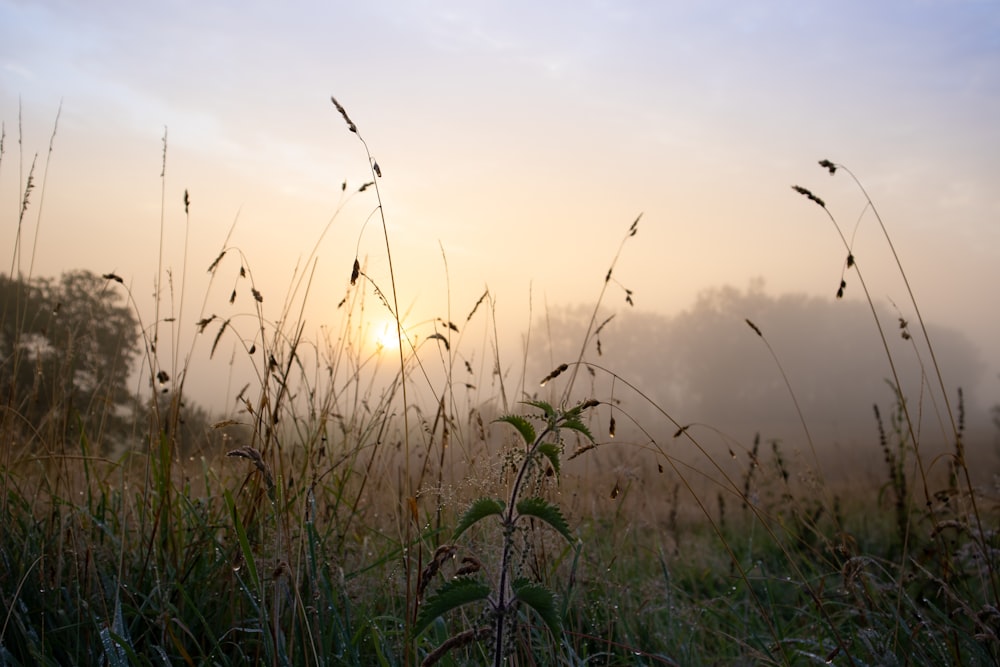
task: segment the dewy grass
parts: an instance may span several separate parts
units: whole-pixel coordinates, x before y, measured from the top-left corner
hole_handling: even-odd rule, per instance
[[[765,433],[747,442],[707,424],[686,422],[629,380],[591,360],[614,344],[612,315],[599,312],[617,265],[616,255],[578,349],[553,351],[547,401],[509,404],[497,344],[495,302],[488,290],[456,325],[449,312],[426,323],[419,340],[403,329],[393,281],[383,293],[365,271],[361,255],[344,279],[339,322],[312,342],[302,320],[319,244],[295,273],[284,302],[254,276],[252,261],[226,238],[219,252],[190,264],[208,267],[212,294],[229,307],[182,320],[188,256],[170,305],[172,344],[160,343],[161,316],[143,317],[129,280],[109,272],[76,298],[124,298],[138,328],[133,347],[143,355],[129,447],[114,448],[108,400],[72,403],[71,392],[3,381],[0,469],[0,664],[497,664],[925,664],[995,664],[1000,658],[996,562],[1000,549],[996,510],[971,482],[960,399],[945,474],[929,461],[918,409],[896,381],[891,404],[872,425],[870,451],[885,458],[881,489],[823,474],[821,488],[796,455],[799,442],[777,442]],[[195,355],[176,345],[185,333],[210,355],[250,361],[257,378],[237,393],[233,408],[214,423],[186,404],[184,379]],[[399,355],[396,361],[363,342],[371,315],[388,309],[396,320]],[[9,277],[22,286],[3,315],[3,336],[23,340],[29,330],[25,296],[41,283]],[[25,189],[26,160],[9,226],[27,220],[47,177]],[[163,204],[161,218],[196,216],[196,195]],[[344,197],[377,195],[383,170],[365,149],[372,180]],[[38,361],[20,348],[0,369],[31,368]],[[35,419],[28,410],[37,395],[52,398],[52,411]],[[586,373],[589,395],[569,400],[578,372]],[[653,403],[656,416],[637,423],[637,404]],[[851,243],[843,281],[857,268]],[[342,106],[333,103],[352,133],[358,128]],[[807,447],[809,417],[798,410]],[[481,342],[467,329],[482,323]],[[340,214],[343,198],[321,235]],[[798,403],[786,376],[792,409]],[[77,336],[64,343],[83,350]]]
[[[977,497],[965,457],[961,431],[955,418],[931,340],[902,263],[884,223],[868,193],[856,176],[842,165],[824,159],[818,163],[832,175],[841,170],[849,174],[864,196],[865,206],[861,217],[869,209],[875,217],[892,254],[921,328],[927,352],[931,359],[948,417],[955,444],[953,465],[962,471],[966,484],[966,501],[969,505],[971,521],[979,538],[976,544],[985,568],[980,580],[986,590],[992,594],[992,605],[1000,607],[1000,584],[997,580],[997,556],[992,544],[987,540]],[[896,365],[869,291],[861,276],[852,245],[843,234],[838,223],[823,201],[806,188],[793,186],[795,190],[821,206],[837,230],[848,252],[846,267],[856,269],[877,326],[891,371],[899,410],[902,415],[909,441],[900,440],[900,455],[905,452],[905,446],[912,447],[925,501],[925,508],[932,520],[937,511],[932,500],[925,463],[920,448],[919,430],[913,417],[896,369]],[[912,510],[912,499],[908,497],[904,502],[897,498],[897,523],[903,533],[903,553],[904,567],[900,569],[898,601],[902,601],[903,577],[910,574],[904,566],[909,554],[910,524],[906,517]],[[898,496],[906,491],[905,478],[886,443],[880,422],[880,437],[890,468],[891,484]],[[948,544],[939,538],[939,533],[934,530],[935,548],[945,552],[950,551]],[[910,338],[905,321],[901,318],[902,336]],[[901,631],[901,624],[897,623],[893,628],[894,642]],[[838,297],[842,296],[845,283],[842,277]]]
[[[342,105],[331,95],[331,101],[346,123],[350,131],[356,135],[364,147],[373,177],[373,184],[378,204],[377,208],[383,230],[392,291],[392,314],[396,327],[399,362],[400,382],[403,404],[403,432],[405,467],[405,479],[404,483],[406,503],[411,510],[416,507],[417,500],[413,491],[410,464],[409,407],[407,389],[406,364],[404,355],[403,332],[399,306],[395,272],[393,266],[388,230],[378,182],[382,175],[380,167],[373,157],[367,143],[362,136]],[[410,608],[412,599],[412,586],[411,577],[413,565],[409,552],[404,549],[404,558],[406,578],[406,609]],[[405,544],[410,544],[411,526],[410,520],[404,519],[405,529]],[[356,257],[351,278],[352,285],[357,278],[359,263]],[[406,642],[406,663],[409,664],[411,655],[409,642]],[[405,625],[409,634],[409,616],[407,613]],[[407,517],[407,508],[402,508],[402,516]],[[415,517],[416,511],[410,512]]]

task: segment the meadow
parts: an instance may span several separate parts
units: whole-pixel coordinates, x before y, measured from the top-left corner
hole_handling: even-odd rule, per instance
[[[614,278],[623,251],[642,230],[642,216],[622,225],[620,244],[599,276],[592,313],[571,350],[538,377],[501,368],[494,340],[465,335],[470,330],[495,331],[489,291],[452,321],[441,317],[418,335],[397,325],[395,345],[368,343],[372,313],[398,315],[391,239],[381,206],[380,167],[368,154],[372,178],[347,195],[375,195],[371,225],[380,225],[391,277],[383,284],[369,276],[360,256],[345,272],[339,323],[326,340],[306,340],[295,306],[311,289],[306,274],[293,284],[279,319],[265,318],[262,295],[278,291],[253,282],[253,259],[224,245],[206,269],[230,296],[231,313],[186,320],[159,311],[168,290],[161,252],[155,313],[144,313],[120,275],[79,272],[60,283],[40,281],[23,270],[35,251],[20,231],[45,194],[32,167],[22,189],[18,235],[3,293],[0,447],[0,665],[432,665],[501,664],[524,665],[991,665],[1000,661],[1000,549],[996,484],[983,443],[966,443],[961,392],[945,385],[915,295],[903,294],[910,322],[885,322],[877,312],[849,238],[818,194],[796,185],[790,193],[843,239],[841,288],[863,290],[894,377],[895,400],[875,412],[870,444],[882,463],[875,487],[822,469],[806,418],[797,443],[719,437],[711,425],[687,423],[629,379],[602,365],[598,350],[610,300],[628,305],[633,294]],[[213,355],[221,341],[235,341],[257,378],[240,392],[238,409],[216,420],[186,400],[184,378],[193,354],[164,355],[171,332],[185,328]],[[797,394],[760,324],[747,319],[747,335],[761,339],[786,389],[773,398],[798,409]],[[915,363],[922,369],[918,396],[905,393],[896,369]],[[874,203],[858,182],[871,223],[893,244]],[[914,355],[901,359],[886,342],[891,335],[914,341]],[[334,99],[332,110],[369,151],[348,111]],[[845,167],[825,160],[818,165],[836,178],[855,178]],[[623,455],[638,463],[624,475],[614,464]],[[939,428],[921,427],[930,413]]]

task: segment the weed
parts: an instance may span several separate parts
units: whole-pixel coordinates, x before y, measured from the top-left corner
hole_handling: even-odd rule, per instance
[[[799,185],[795,191],[823,209],[846,247],[838,293],[859,283],[868,300],[890,369],[888,407],[875,407],[869,451],[882,455],[880,488],[825,475],[793,385],[759,318],[745,322],[766,347],[800,421],[810,461],[798,458],[799,443],[759,433],[745,440],[707,424],[681,420],[632,381],[603,366],[621,319],[602,310],[608,288],[620,288],[627,307],[636,297],[615,275],[624,243],[637,233],[639,218],[628,228],[577,338],[535,391],[522,378],[511,386],[497,346],[496,299],[487,289],[461,320],[448,313],[404,329],[391,258],[389,281],[369,274],[359,232],[354,260],[337,291],[339,321],[313,341],[302,316],[318,258],[318,241],[282,300],[255,278],[252,259],[226,241],[206,259],[211,287],[196,318],[189,315],[187,242],[175,276],[163,251],[175,207],[188,226],[198,220],[196,192],[166,201],[167,134],[164,130],[159,247],[152,319],[145,317],[128,277],[107,269],[67,286],[31,275],[37,247],[27,244],[34,211],[40,219],[48,171],[22,155],[16,202],[7,207],[16,236],[3,311],[2,401],[0,405],[0,664],[461,664],[478,663],[659,664],[995,664],[1000,658],[1000,536],[992,492],[974,486],[962,391],[947,391],[913,292],[897,327],[913,357],[900,357],[862,279],[865,255],[832,214],[836,202]],[[211,419],[188,400],[186,382],[196,349],[249,366],[254,376],[220,419]],[[333,100],[335,110],[364,146],[370,177],[347,189],[320,239],[353,197],[374,199],[389,256],[389,234],[379,192],[383,172],[344,106]],[[373,310],[391,316],[398,344],[392,358],[365,342]],[[97,364],[77,365],[110,313],[120,316]],[[139,388],[123,397],[109,390],[133,357],[141,362]],[[862,192],[862,220],[873,215],[891,247],[886,228],[861,184],[844,166],[822,161],[829,175],[849,174]],[[896,371],[908,362],[920,366],[920,386],[907,388]],[[76,307],[101,303],[118,308],[75,319]],[[946,450],[932,454],[931,431],[947,434]],[[481,324],[483,346],[472,350],[468,332]],[[653,418],[639,423],[637,405],[650,405]]]

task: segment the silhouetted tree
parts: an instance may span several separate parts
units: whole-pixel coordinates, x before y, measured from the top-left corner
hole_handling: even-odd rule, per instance
[[[125,303],[121,290],[110,280],[84,270],[75,270],[63,274],[58,282],[43,277],[25,281],[0,274],[0,399],[5,409],[5,423],[28,439],[39,438],[48,443],[78,439],[81,427],[89,439],[107,449],[123,439],[131,422],[131,405],[128,378],[140,350],[137,319]]]

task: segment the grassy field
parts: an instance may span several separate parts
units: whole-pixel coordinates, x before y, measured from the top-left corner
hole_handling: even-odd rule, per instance
[[[187,324],[212,337],[238,337],[258,371],[258,383],[243,390],[236,414],[212,423],[184,403],[183,368],[162,368],[157,350],[159,311],[139,330],[137,362],[168,391],[138,397],[127,414],[128,436],[112,440],[110,422],[123,410],[112,399],[74,400],[75,374],[63,383],[17,382],[43,355],[30,345],[21,300],[4,309],[4,335],[22,340],[4,360],[0,439],[0,665],[134,664],[413,665],[421,664],[756,665],[986,665],[1000,662],[1000,542],[995,489],[988,471],[973,476],[965,442],[961,399],[950,401],[912,293],[912,324],[950,442],[930,455],[905,395],[878,415],[870,445],[883,461],[879,486],[842,476],[831,479],[810,463],[815,446],[804,423],[802,442],[734,441],[720,454],[709,426],[686,424],[660,405],[656,424],[629,424],[628,405],[646,400],[643,391],[586,356],[601,327],[598,315],[622,249],[641,231],[638,218],[624,232],[577,353],[543,377],[508,381],[491,366],[478,374],[464,363],[465,327],[491,318],[488,292],[460,323],[438,322],[418,346],[400,336],[398,351],[361,344],[366,299],[397,314],[394,285],[375,285],[356,261],[339,334],[326,341],[305,341],[293,315],[271,325],[261,314],[258,286],[225,247],[209,270],[230,271],[257,317],[253,332],[239,337],[231,320],[213,317]],[[94,288],[136,307],[121,279],[109,273]],[[844,281],[865,282],[844,235]],[[796,187],[805,202],[841,230],[818,195]],[[488,401],[469,399],[469,385],[497,388]],[[18,223],[38,195],[29,176]],[[87,335],[80,330],[55,352],[62,358]],[[371,160],[372,181],[358,189],[378,192],[379,166]],[[333,101],[349,132],[361,135],[345,109]],[[46,412],[32,418],[41,388],[45,388]],[[624,455],[638,463],[623,472],[614,462]],[[823,162],[832,175],[854,178],[840,166]],[[378,205],[390,267],[391,242]]]

